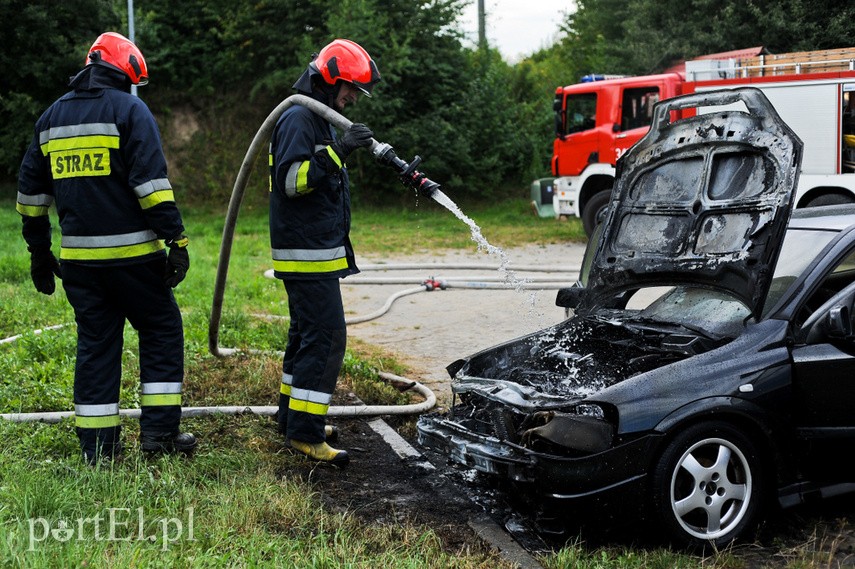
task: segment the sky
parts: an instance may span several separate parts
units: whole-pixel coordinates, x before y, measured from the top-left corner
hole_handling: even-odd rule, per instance
[[[486,16],[486,32],[488,43],[493,47],[497,48],[508,62],[514,63],[523,57],[551,44],[559,36],[559,26],[567,12],[574,8],[574,2],[570,0],[484,0]],[[471,0],[471,4],[465,10],[461,19],[461,27],[473,45],[477,44],[478,34],[477,6],[479,0]]]

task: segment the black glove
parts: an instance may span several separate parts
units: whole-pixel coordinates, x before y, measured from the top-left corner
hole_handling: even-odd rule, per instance
[[[164,279],[165,284],[173,288],[183,281],[190,266],[189,254],[187,250],[188,238],[182,235],[182,236],[166,241],[167,248],[169,248],[165,270]]]
[[[59,264],[49,246],[40,246],[36,247],[27,247],[31,254],[31,277],[37,291],[47,295],[53,294],[55,290],[55,281],[54,276],[61,278],[61,273]]]
[[[353,123],[349,128],[345,130],[342,136],[331,145],[331,146],[342,162],[345,162],[350,154],[359,147],[366,147],[371,145],[373,133],[365,124],[359,123]]]

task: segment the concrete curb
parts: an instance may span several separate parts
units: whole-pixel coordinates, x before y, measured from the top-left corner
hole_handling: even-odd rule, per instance
[[[469,525],[480,539],[486,544],[498,552],[500,556],[520,569],[543,569],[542,565],[517,542],[509,533],[486,514],[481,514],[469,520]],[[409,465],[430,472],[436,471],[436,467],[431,463],[382,419],[378,418],[368,422],[369,427],[382,437],[392,449],[395,454]]]

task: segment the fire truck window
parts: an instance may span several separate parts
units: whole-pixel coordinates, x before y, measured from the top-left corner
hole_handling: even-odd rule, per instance
[[[587,130],[592,129],[596,126],[596,119],[597,97],[596,93],[588,93],[584,94],[571,95],[567,97],[566,112],[566,134],[571,134]]]
[[[842,169],[843,173],[850,173],[855,172],[855,89],[855,84],[845,84],[843,87],[843,106],[841,118],[842,124]]]
[[[623,91],[623,99],[621,121],[621,131],[629,130],[642,127],[649,126],[653,115],[653,107],[655,103],[659,101],[659,88],[654,86],[641,88],[627,89]]]

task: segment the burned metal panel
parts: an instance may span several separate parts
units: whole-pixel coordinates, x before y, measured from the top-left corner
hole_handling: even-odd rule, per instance
[[[790,212],[799,171],[802,143],[758,89],[748,88],[713,92],[670,99],[657,104],[650,132],[619,161],[617,178],[611,205],[579,308],[582,312],[594,310],[623,290],[649,286],[688,284],[727,291],[746,304],[759,317]],[[694,116],[671,122],[672,114],[689,109],[721,106],[743,102],[748,112],[732,110]]]

